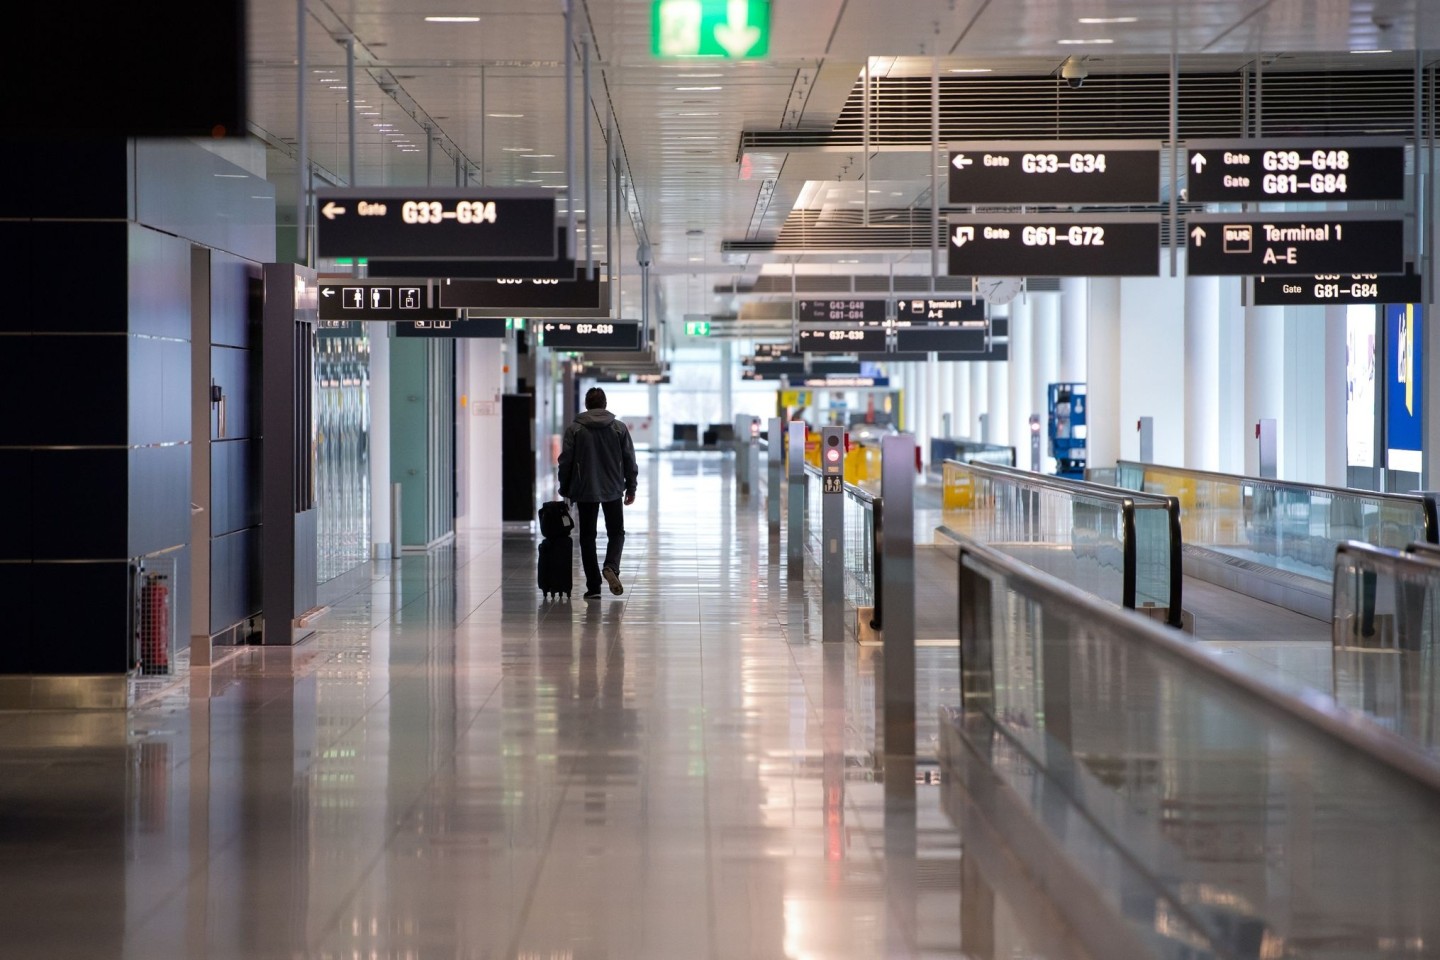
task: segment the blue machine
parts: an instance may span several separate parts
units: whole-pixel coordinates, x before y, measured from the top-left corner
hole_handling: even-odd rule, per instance
[[[1058,476],[1084,480],[1086,461],[1086,383],[1050,383],[1048,387],[1048,419],[1049,453],[1056,460]]]

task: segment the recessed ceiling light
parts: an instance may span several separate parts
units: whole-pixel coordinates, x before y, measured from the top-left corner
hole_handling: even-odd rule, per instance
[[[542,180],[538,179],[517,179],[516,182],[521,183],[533,183],[535,184],[542,183]]]
[[[679,138],[683,140],[712,140],[719,138],[715,135],[686,135]]]
[[[557,155],[551,154],[526,154],[522,156],[527,159],[538,159],[553,158]]]
[[[501,149],[505,152],[522,153],[527,153],[533,151],[534,147],[506,147]]]
[[[1077,38],[1072,39],[1062,39],[1057,42],[1062,45],[1079,45],[1102,44],[1112,44],[1114,39],[1104,38],[1087,39]]]
[[[722,73],[691,73],[689,74],[678,74],[676,78],[687,79],[705,79],[722,77]]]
[[[1388,49],[1357,49],[1349,51],[1352,55],[1384,54],[1392,53],[1392,51]]]
[[[723,90],[722,86],[714,85],[716,86],[682,86],[674,88],[678,92],[710,92]]]
[[[1121,16],[1119,17],[1082,17],[1078,19],[1079,23],[1088,25],[1109,24],[1123,24],[1134,23],[1138,21],[1138,17],[1128,16]]]
[[[442,23],[472,23],[481,21],[479,16],[437,15],[423,17],[427,22]]]
[[[977,68],[952,68],[947,72],[959,74],[980,74],[993,72],[991,68],[975,67]]]
[[[535,173],[542,175],[556,175],[563,174],[567,171],[561,170],[536,170]]]
[[[681,112],[676,114],[676,116],[685,117],[716,117],[720,115],[718,112]]]
[[[487,116],[493,118],[522,118],[526,115],[522,113],[488,113]]]
[[[566,189],[568,185],[564,184],[542,184],[542,188],[543,187],[547,189]]]

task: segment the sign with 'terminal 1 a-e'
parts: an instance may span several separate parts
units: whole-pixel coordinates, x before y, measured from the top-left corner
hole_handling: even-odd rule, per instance
[[[1398,273],[1404,272],[1403,221],[1398,218],[1379,219],[1363,215],[1329,214],[1315,212],[1302,214],[1273,214],[1257,219],[1238,214],[1215,214],[1193,215],[1187,219],[1187,273],[1194,275],[1251,275],[1284,276],[1325,274]]]

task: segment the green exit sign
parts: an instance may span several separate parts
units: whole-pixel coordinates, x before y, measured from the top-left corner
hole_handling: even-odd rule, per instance
[[[686,321],[686,335],[694,337],[708,337],[710,334],[710,323],[707,321]]]
[[[770,34],[770,0],[654,0],[652,8],[652,53],[658,57],[713,57],[734,59],[761,58],[768,55]]]

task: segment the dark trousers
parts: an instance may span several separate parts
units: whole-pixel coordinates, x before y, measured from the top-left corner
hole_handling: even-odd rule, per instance
[[[600,566],[597,562],[597,551],[596,544],[598,515],[602,507],[604,512],[607,540],[604,565],[618,572],[625,538],[622,499],[618,499],[601,503],[576,501],[579,514],[579,535],[582,563],[586,578],[586,592],[599,592],[602,583]]]

